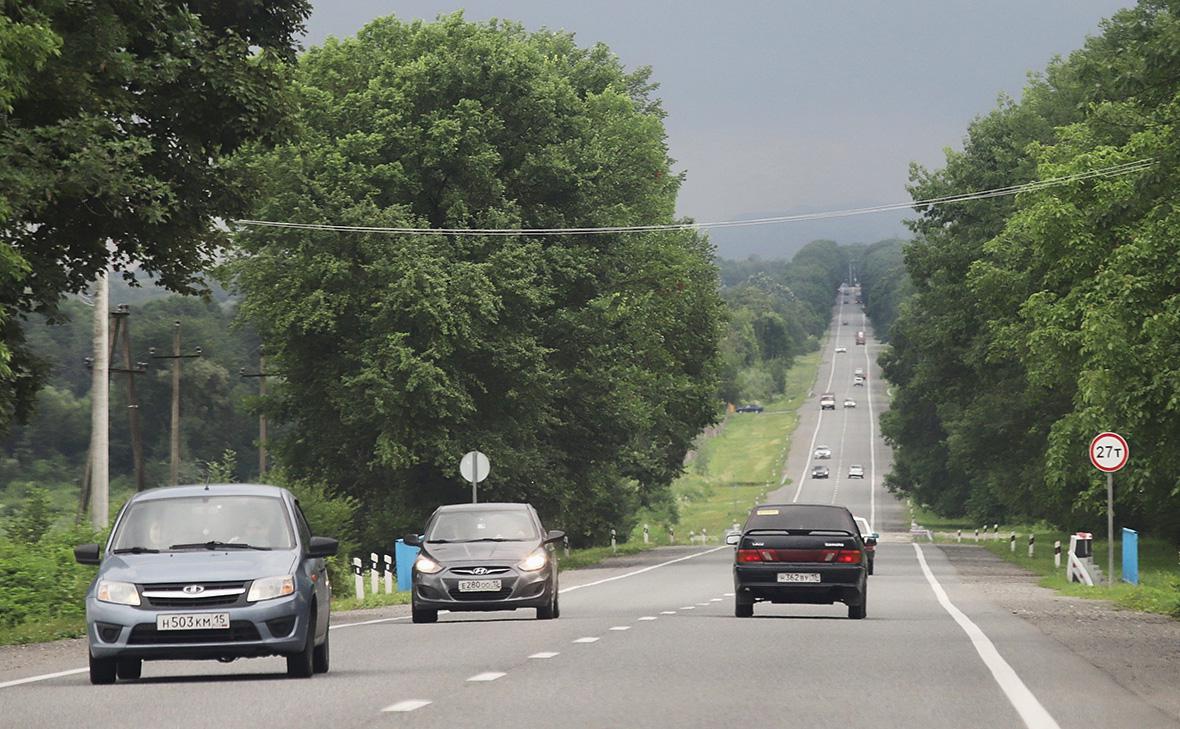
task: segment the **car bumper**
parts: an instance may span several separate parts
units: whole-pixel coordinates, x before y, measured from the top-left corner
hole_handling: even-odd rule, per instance
[[[830,604],[836,602],[854,604],[860,601],[863,594],[867,569],[861,565],[844,565],[784,563],[776,565],[735,565],[734,570],[735,593],[758,600],[780,603]],[[777,575],[788,572],[819,573],[821,582],[816,583],[780,583]]]
[[[101,602],[89,595],[86,602],[87,633],[91,653],[98,658],[140,658],[149,660],[233,658],[292,654],[304,649],[310,612],[307,599],[302,594],[245,605],[199,609],[137,607]],[[216,629],[156,631],[156,615],[197,613],[229,613],[230,629]]]
[[[491,611],[543,607],[550,604],[555,583],[553,576],[554,565],[550,564],[537,572],[528,572],[511,567],[508,572],[488,576],[492,579],[500,579],[503,588],[496,593],[459,591],[458,583],[463,580],[482,579],[476,576],[453,574],[450,567],[432,575],[415,571],[413,581],[413,603],[419,609],[433,609],[454,611]]]

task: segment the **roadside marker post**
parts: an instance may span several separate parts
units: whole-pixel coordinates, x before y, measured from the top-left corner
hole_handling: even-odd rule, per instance
[[[1054,558],[1055,568],[1059,569],[1061,566],[1061,540],[1055,540],[1054,545]]]
[[[564,556],[568,558],[570,555],[570,544],[568,536],[563,537],[563,542]]]
[[[1114,535],[1113,518],[1114,514],[1113,497],[1113,474],[1125,466],[1129,458],[1129,447],[1126,439],[1116,433],[1107,431],[1099,434],[1091,441],[1089,452],[1090,461],[1094,467],[1107,474],[1107,496],[1108,564],[1107,585],[1113,585],[1114,544]]]
[[[1016,537],[1015,531],[1011,532],[1009,541],[1010,543],[1010,552],[1015,553]]]
[[[385,594],[389,595],[393,593],[393,587],[392,583],[393,573],[393,557],[387,554],[383,556],[384,564],[384,586]]]
[[[645,523],[643,527],[643,537],[645,545],[649,544],[649,525]]]
[[[370,568],[370,590],[371,594],[376,595],[378,592],[378,557],[377,553],[371,553],[369,566]]]
[[[358,557],[352,558],[352,565],[355,578],[355,593],[358,601],[363,601],[364,596],[362,560]]]
[[[612,551],[612,553],[617,553],[616,532],[615,528],[610,528],[610,540]]]
[[[668,531],[669,533],[669,540],[670,544],[675,544],[675,532],[673,527],[669,527]],[[1177,554],[1180,555],[1180,553]]]
[[[998,523],[994,523],[993,526],[993,540],[998,540]]]
[[[1028,538],[1028,555],[1030,559],[1034,558],[1035,542],[1035,534],[1030,534]]]
[[[958,528],[957,533],[957,542],[960,543],[962,542],[962,530]]]
[[[974,532],[974,539],[977,544],[979,541],[979,530],[977,527]]]

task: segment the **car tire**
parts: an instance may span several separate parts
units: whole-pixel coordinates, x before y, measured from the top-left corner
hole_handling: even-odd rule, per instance
[[[867,614],[867,581],[861,593],[860,599],[857,603],[848,606],[848,617],[851,619],[864,619]]]
[[[536,608],[536,617],[540,620],[550,620],[556,618],[556,605],[557,599],[556,594],[551,596],[549,604],[547,605]]]
[[[314,672],[314,654],[315,650],[314,639],[316,617],[313,609],[311,613],[306,632],[306,638],[303,649],[297,653],[286,656],[288,676],[292,678],[310,678]]]
[[[875,559],[870,558],[868,565],[868,569],[867,573],[870,575],[874,574]]]
[[[744,599],[740,596],[735,596],[735,617],[740,618],[749,618],[753,616],[754,601],[751,599]]]
[[[413,623],[419,623],[423,624],[432,623],[436,623],[438,619],[438,611],[430,609],[422,609],[412,606],[411,613],[411,618]]]
[[[118,679],[128,680],[141,678],[143,659],[135,658],[116,659],[116,672]]]
[[[330,666],[330,626],[325,635],[324,641],[318,646],[314,648],[313,655],[313,672],[319,674],[328,673]]]
[[[97,685],[103,685],[115,683],[117,675],[117,659],[111,658],[97,658],[90,654],[89,657],[89,674],[91,683]]]

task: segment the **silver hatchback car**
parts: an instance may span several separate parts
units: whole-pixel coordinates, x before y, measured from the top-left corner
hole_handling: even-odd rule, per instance
[[[184,659],[214,659],[228,661],[241,657],[285,655],[289,675],[303,678],[329,670],[330,588],[324,558],[337,553],[337,540],[313,536],[296,499],[289,491],[270,485],[227,485],[182,486],[150,490],[134,495],[119,512],[102,558],[97,543],[75,547],[77,562],[101,566],[85,597],[90,679],[95,685],[140,677],[143,660]]]

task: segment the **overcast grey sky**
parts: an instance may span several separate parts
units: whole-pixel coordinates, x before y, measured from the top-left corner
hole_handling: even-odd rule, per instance
[[[1000,92],[1018,96],[1029,72],[1041,70],[1054,55],[1066,55],[1099,31],[1100,20],[1133,3],[1129,0],[740,0],[734,2],[651,0],[315,0],[305,45],[315,45],[329,35],[349,36],[376,16],[429,19],[463,8],[468,19],[508,18],[535,30],[543,27],[572,31],[582,46],[606,42],[628,67],[651,65],[664,106],[671,154],[687,177],[677,206],[680,214],[706,221],[852,207],[908,200],[904,187],[910,162],[940,167],[945,146],[958,147],[971,119],[992,109]],[[897,216],[876,215],[830,222],[738,229],[712,235],[722,254],[733,256],[789,254],[800,244],[818,237],[867,242],[904,233]]]

